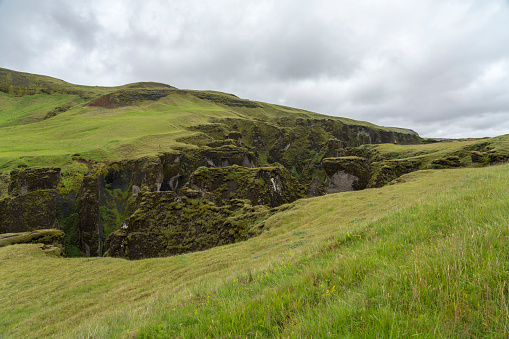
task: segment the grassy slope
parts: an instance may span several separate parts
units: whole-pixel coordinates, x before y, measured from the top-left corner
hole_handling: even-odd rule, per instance
[[[57,79],[30,74],[13,72],[25,77],[28,88],[38,94],[33,95],[15,96],[0,92],[0,173],[24,163],[29,166],[46,165],[61,166],[68,170],[79,166],[71,161],[74,154],[97,161],[110,161],[156,154],[186,144],[178,143],[177,139],[192,134],[186,129],[190,126],[209,123],[213,119],[230,118],[261,119],[268,122],[271,118],[292,117],[329,118],[348,123],[376,127],[372,124],[344,118],[330,117],[298,109],[259,102],[260,108],[233,107],[198,98],[194,95],[214,94],[229,99],[238,99],[230,94],[208,91],[189,91],[173,90],[171,94],[156,101],[147,101],[130,106],[113,109],[83,106],[85,104],[106,94],[135,87],[144,87],[138,83],[117,87],[93,87],[73,85]],[[10,71],[0,69],[0,86],[6,86],[10,80]],[[69,110],[44,120],[47,113],[61,106],[69,106]],[[53,94],[44,94],[39,91],[50,89]],[[386,128],[381,128],[387,130],[401,130]]]
[[[509,167],[505,165],[486,168],[422,171],[406,175],[403,183],[376,189],[336,194],[298,201],[266,221],[269,231],[249,241],[175,257],[134,261],[109,258],[81,258],[65,259],[45,256],[36,245],[16,245],[0,249],[0,334],[16,337],[146,337],[224,337],[233,336],[334,337],[343,336],[366,337],[385,337],[419,335],[423,337],[465,337],[482,336],[505,337],[509,335],[508,317],[509,237]]]

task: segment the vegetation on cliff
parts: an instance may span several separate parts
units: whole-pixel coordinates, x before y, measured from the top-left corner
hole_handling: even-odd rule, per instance
[[[139,83],[110,88],[73,85],[57,79],[0,69],[0,132],[0,200],[1,226],[4,232],[21,232],[39,228],[55,227],[66,231],[66,255],[101,256],[110,249],[104,247],[106,239],[136,211],[135,198],[144,185],[151,192],[180,192],[197,168],[234,168],[233,179],[207,193],[215,197],[226,195],[230,199],[248,199],[252,205],[263,204],[270,208],[303,196],[304,191],[310,196],[326,194],[326,177],[321,165],[322,158],[336,156],[343,147],[354,147],[367,143],[398,142],[402,144],[420,142],[419,136],[413,131],[396,128],[388,128],[343,118],[329,117],[297,109],[242,99],[230,94],[208,91],[181,90],[168,85],[156,83]],[[242,167],[281,166],[279,176],[285,177],[284,184],[292,177],[299,182],[281,188],[280,197],[271,196],[272,178],[263,175],[244,188]],[[157,249],[151,248],[146,253],[157,256]],[[221,203],[232,206],[231,201]],[[259,193],[255,187],[264,188]],[[51,168],[58,168],[54,175]]]
[[[176,147],[190,147],[187,143],[178,140],[191,136],[189,129],[194,126],[207,125],[217,120],[228,119],[277,125],[277,120],[288,118],[290,122],[297,118],[323,120],[324,116],[319,114],[292,108],[241,99],[231,94],[207,91],[179,90],[165,84],[141,83],[109,88],[73,85],[57,79],[3,69],[0,69],[0,130],[2,134],[0,141],[0,171],[15,169],[18,165],[41,166],[59,166],[65,171],[86,168],[85,163],[75,161],[81,158],[89,162],[109,162],[160,154]],[[330,120],[348,126],[352,125],[405,136],[413,131],[387,128],[343,118],[326,117]],[[101,101],[105,96],[109,96],[107,100]]]
[[[297,109],[242,99],[228,93],[182,90],[160,83],[139,83],[110,88],[73,85],[57,79],[0,69],[0,234],[0,337],[286,337],[386,337],[397,336],[456,337],[508,337],[507,240],[509,210],[507,165],[492,166],[509,161],[509,135],[494,138],[445,141],[423,140],[411,130],[382,127],[349,119],[329,117]],[[58,257],[64,247],[68,258]]]

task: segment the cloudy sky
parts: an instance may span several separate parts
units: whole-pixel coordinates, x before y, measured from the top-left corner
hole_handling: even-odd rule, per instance
[[[0,0],[0,67],[52,76],[77,84],[110,86],[139,81],[156,81],[187,89],[210,89],[233,93],[244,98],[292,106],[330,115],[368,121],[381,125],[411,128],[426,137],[471,137],[494,136],[509,133],[509,0],[267,0],[103,0]]]

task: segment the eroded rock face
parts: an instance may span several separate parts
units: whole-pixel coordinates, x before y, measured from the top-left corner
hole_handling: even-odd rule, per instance
[[[48,167],[35,167],[31,168],[19,168],[10,172],[10,184],[7,192],[12,195],[24,194],[40,190],[47,190],[56,189],[59,182],[60,182],[61,170],[60,168]]]
[[[100,195],[97,177],[90,175],[84,178],[83,182],[78,194],[78,220],[79,242],[80,250],[87,256],[100,256],[101,252],[101,233],[102,235],[101,218],[99,208]]]
[[[326,194],[326,186],[322,183],[320,182],[320,178],[317,176],[313,177],[313,178],[308,186],[307,191],[306,193],[307,197],[315,197],[320,196]]]
[[[57,203],[57,193],[56,189],[61,177],[60,168],[48,167],[39,167],[29,168],[23,167],[11,171],[9,175],[7,195],[4,199],[0,200],[0,233],[13,233],[33,231],[39,229],[43,229],[58,228],[57,213],[56,209]]]
[[[458,156],[448,156],[448,157],[440,159],[433,160],[431,164],[435,165],[439,168],[450,168],[459,167],[462,165]]]
[[[52,228],[58,228],[58,222],[56,216],[56,208],[57,194],[55,190],[41,190],[15,196],[8,196],[0,201],[0,233],[13,233],[31,231],[39,229]]]
[[[192,197],[182,195],[177,197],[174,192],[155,192],[141,191],[139,197],[139,207],[132,216],[125,221],[119,230],[110,235],[105,242],[106,256],[111,256],[132,259],[140,259],[167,256],[202,250],[243,240],[259,233],[259,229],[256,224],[259,219],[266,217],[272,212],[265,206],[253,207],[245,201],[235,200],[226,205],[219,206],[206,199],[199,198],[200,192],[188,190],[182,190]]]
[[[366,159],[362,157],[351,156],[347,157],[328,158],[322,160],[322,165],[326,173],[327,193],[332,193],[359,190],[366,188],[369,181],[369,165]]]
[[[273,207],[294,201],[299,198],[304,197],[304,189],[290,173],[282,166],[270,166],[255,168],[247,168],[234,165],[229,167],[221,168],[212,168],[200,167],[190,176],[188,185],[191,189],[201,192],[202,196],[207,198],[220,205],[225,203],[231,199],[249,199],[252,205],[266,205]]]
[[[472,163],[478,163],[483,164],[485,165],[489,163],[489,160],[487,155],[485,152],[473,151],[471,153],[471,159]]]
[[[164,192],[151,192],[147,189],[141,191],[137,198],[137,209],[124,223],[119,230],[113,233],[105,242],[105,255],[137,259],[172,255],[201,250],[246,239],[259,233],[263,227],[258,225],[260,220],[272,213],[268,206],[274,207],[291,202],[304,196],[303,189],[286,169],[281,166],[262,167],[253,169],[234,165],[223,168],[211,168],[201,167],[192,174],[188,184],[177,194],[171,191]]]
[[[381,187],[389,183],[393,180],[403,175],[417,170],[421,168],[422,163],[420,159],[401,159],[397,160],[376,162],[371,163],[371,177],[369,182],[368,187]]]
[[[91,101],[83,106],[99,107],[111,109],[133,105],[145,101],[155,101],[171,94],[171,86],[155,83],[153,87],[162,87],[156,89],[144,86],[144,88],[128,89],[123,89],[106,95],[98,99]]]

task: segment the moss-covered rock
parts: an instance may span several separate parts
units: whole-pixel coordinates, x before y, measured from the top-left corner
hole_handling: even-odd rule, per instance
[[[8,196],[0,200],[0,233],[14,233],[30,231],[39,229],[58,228],[58,223],[56,215],[56,210],[57,194],[56,190],[41,190],[27,193],[15,196]]]
[[[366,158],[353,156],[344,157],[326,158],[321,161],[326,174],[327,192],[332,193],[356,190],[360,190],[367,187],[369,180],[369,165]]]
[[[472,163],[478,163],[484,165],[490,164],[489,163],[489,158],[486,152],[472,151],[470,154]]]
[[[417,170],[421,168],[422,164],[422,159],[412,158],[414,159],[403,159],[387,161],[375,162],[371,163],[371,177],[369,182],[368,187],[381,187],[389,183],[400,176]]]
[[[0,247],[17,244],[41,244],[43,245],[42,249],[49,254],[60,256],[64,255],[64,243],[65,235],[62,231],[55,229],[41,229],[29,232],[13,233],[0,234]]]
[[[488,151],[487,150],[487,155],[491,164],[498,163],[504,163],[508,161],[509,161],[509,150],[505,149],[492,149]]]
[[[449,168],[460,167],[461,165],[460,158],[457,156],[449,156],[440,159],[436,159],[431,162],[432,168]]]
[[[298,118],[276,118],[269,121],[238,119],[223,119],[212,125],[194,126],[192,130],[204,133],[215,140],[224,140],[231,138],[238,140],[244,145],[254,147],[259,155],[259,163],[262,165],[276,162],[281,164],[295,175],[302,184],[308,185],[317,175],[322,182],[324,175],[321,166],[321,162],[324,157],[336,157],[355,154],[344,154],[344,149],[348,147],[356,147],[364,144],[391,143],[396,141],[401,144],[419,143],[421,139],[416,133],[409,130],[394,130],[390,131],[374,126],[347,124],[337,119],[326,118],[322,119]]]
[[[103,229],[101,224],[100,205],[100,195],[99,191],[98,180],[94,174],[85,176],[81,187],[78,194],[78,220],[77,224],[79,233],[79,240],[80,250],[87,256],[101,256],[101,237]]]
[[[60,181],[61,173],[61,169],[52,167],[35,167],[25,168],[21,167],[10,172],[10,184],[8,190],[9,194],[14,195],[23,194],[40,190],[47,190],[56,189]]]
[[[142,190],[139,196],[139,207],[131,217],[127,219],[119,229],[108,237],[105,242],[105,255],[133,259],[138,259],[167,256],[202,250],[246,239],[255,234],[259,233],[258,220],[269,215],[270,211],[265,207],[255,208],[245,202],[237,200],[228,205],[218,206],[209,200],[200,198],[195,199],[184,196],[176,196],[174,192],[150,192]]]
[[[304,197],[304,189],[290,173],[283,166],[279,165],[270,166],[255,168],[248,168],[235,165],[222,168],[212,168],[200,167],[191,175],[188,183],[188,187],[199,192],[219,205],[227,204],[230,199],[248,199],[252,205],[266,205],[274,207],[291,202],[299,198]]]

